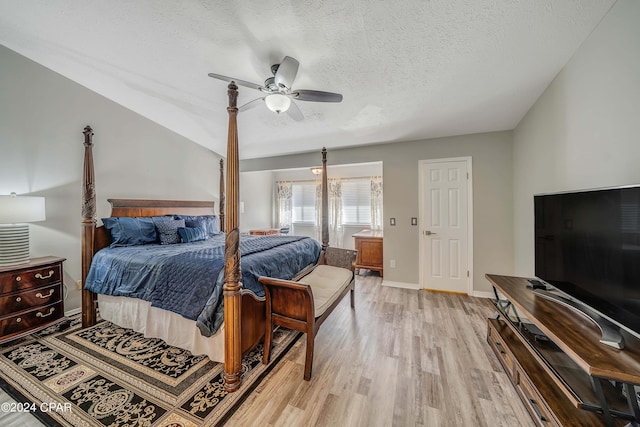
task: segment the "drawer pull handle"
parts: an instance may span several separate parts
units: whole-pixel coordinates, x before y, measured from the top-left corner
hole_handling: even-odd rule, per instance
[[[499,342],[495,342],[496,347],[501,354],[506,354],[502,346]]]
[[[50,289],[49,294],[44,296],[43,297],[42,293],[37,293],[36,296],[37,298],[46,299],[50,297],[54,294],[55,290],[54,289]]]
[[[38,317],[47,317],[51,315],[52,315],[55,310],[55,307],[51,307],[49,311],[50,312],[46,314],[42,314],[42,312],[37,312],[36,315]]]
[[[20,282],[22,280],[21,277],[22,276],[17,276],[15,280],[18,282]]]
[[[17,323],[21,323],[22,321],[22,320],[19,316],[16,320]]]
[[[22,301],[21,297],[16,297],[16,302],[21,302]]]
[[[538,418],[542,421],[547,421],[543,415],[540,412],[535,401],[532,399],[528,399],[530,403],[532,408]]]
[[[41,276],[43,275],[39,273],[35,274],[35,278],[40,279],[47,279],[53,276],[54,272],[54,270],[49,270],[49,274],[46,276]]]

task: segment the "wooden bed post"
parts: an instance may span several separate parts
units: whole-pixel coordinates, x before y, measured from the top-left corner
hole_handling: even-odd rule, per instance
[[[327,152],[326,147],[323,147],[322,152],[322,192],[321,196],[322,200],[321,205],[321,217],[322,247],[319,262],[320,264],[324,264],[324,258],[326,250],[329,245],[328,213],[328,190],[327,167]]]
[[[95,190],[94,169],[92,151],[92,138],[94,134],[90,126],[86,126],[83,131],[85,152],[84,158],[83,175],[82,206],[82,257],[81,264],[82,298],[82,326],[85,327],[93,326],[96,322],[96,317],[95,294],[83,288],[90,268],[94,250],[94,244],[96,224],[96,201]]]
[[[237,117],[238,109],[236,105],[238,93],[236,84],[232,81],[228,86],[229,106],[227,110],[229,114],[229,120],[227,154],[227,176],[226,197],[228,198],[227,211],[225,215],[225,229],[226,233],[225,248],[224,284],[223,288],[224,300],[225,355],[224,366],[224,387],[227,392],[234,392],[241,386],[242,355],[241,344],[241,280],[239,241],[239,157],[238,150]]]
[[[220,231],[223,232],[225,231],[225,195],[224,172],[224,160],[220,158],[220,177],[219,182],[220,180],[219,203],[219,215]]]

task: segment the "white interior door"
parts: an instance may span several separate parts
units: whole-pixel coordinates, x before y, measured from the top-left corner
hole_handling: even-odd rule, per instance
[[[422,161],[420,169],[421,173],[421,255],[422,288],[451,292],[469,293],[469,257],[468,253],[469,243],[468,229],[469,209],[468,205],[470,160],[453,159],[437,161]]]

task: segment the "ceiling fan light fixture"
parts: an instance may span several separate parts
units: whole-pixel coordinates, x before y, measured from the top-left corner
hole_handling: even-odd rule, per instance
[[[275,93],[277,94],[271,94],[266,96],[264,100],[267,107],[272,111],[277,113],[286,112],[289,108],[292,102],[290,98],[284,95]]]

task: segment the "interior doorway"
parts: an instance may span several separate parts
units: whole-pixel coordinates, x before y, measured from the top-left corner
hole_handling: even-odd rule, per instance
[[[429,160],[420,161],[419,169],[420,173],[420,286],[425,289],[459,293],[472,294],[472,272],[470,267],[472,263],[472,202],[471,157]]]

